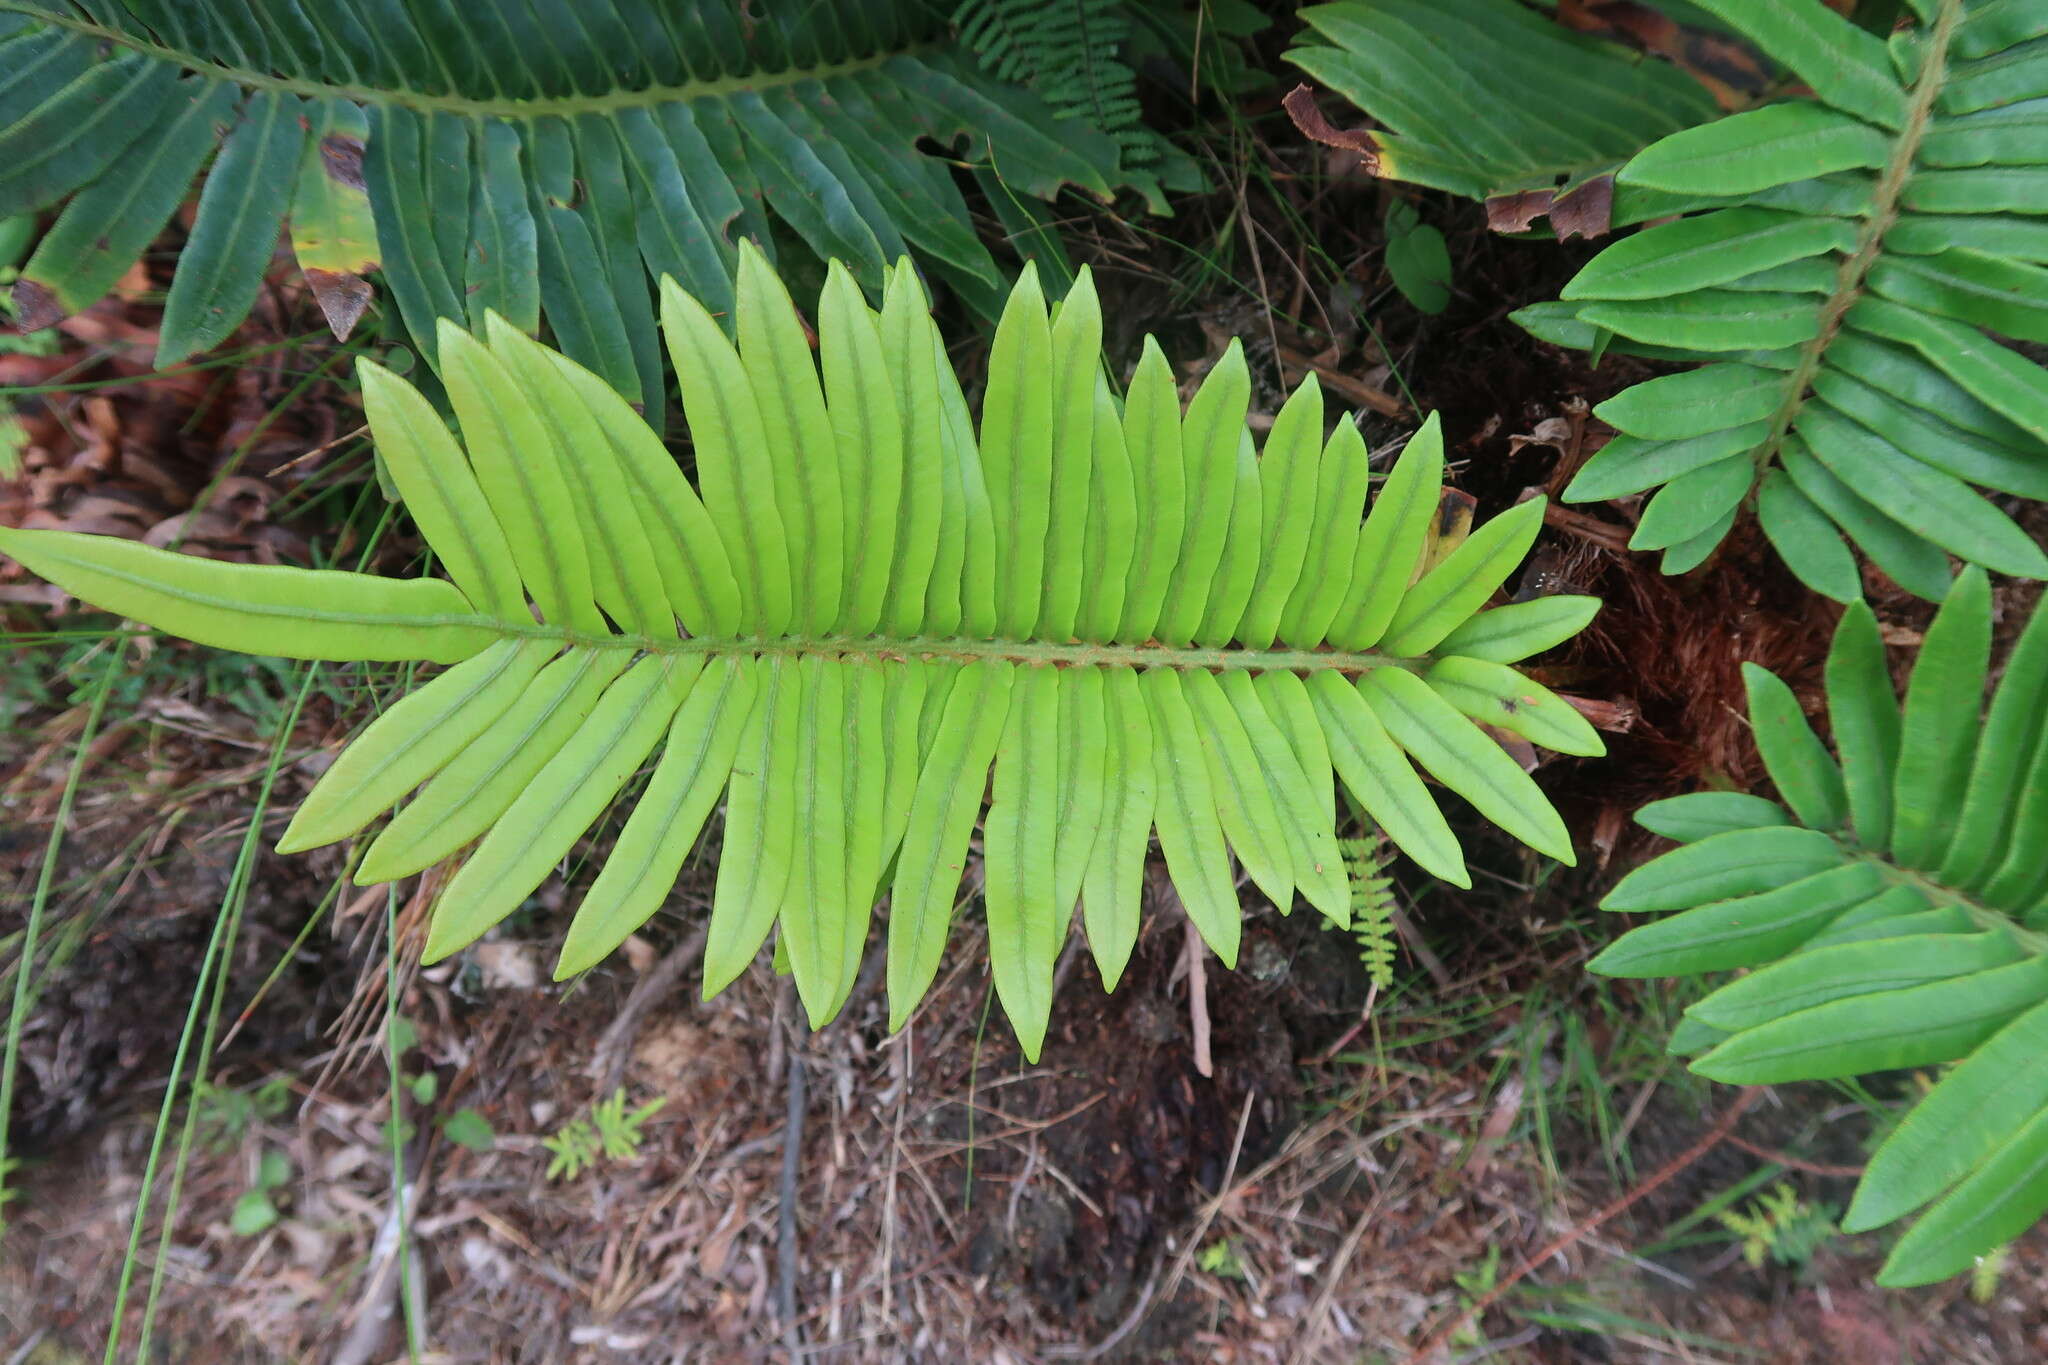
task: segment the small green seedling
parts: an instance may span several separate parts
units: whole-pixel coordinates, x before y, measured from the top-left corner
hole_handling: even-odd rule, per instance
[[[260,1156],[254,1185],[237,1200],[230,1217],[230,1227],[237,1236],[254,1237],[278,1223],[281,1214],[272,1195],[291,1180],[292,1168],[290,1159],[275,1149],[266,1151]]]
[[[589,1118],[574,1117],[542,1142],[552,1156],[545,1177],[551,1181],[574,1179],[603,1160],[622,1164],[637,1160],[643,1139],[642,1126],[667,1103],[660,1097],[628,1113],[625,1090],[621,1088],[610,1097],[593,1104]]]
[[[495,1143],[497,1133],[489,1122],[476,1108],[464,1107],[441,1121],[443,1135],[450,1141],[471,1151],[484,1152],[491,1150]]]
[[[1828,1239],[1838,1234],[1835,1209],[1825,1204],[1807,1204],[1790,1185],[1781,1182],[1760,1196],[1747,1211],[1731,1209],[1717,1215],[1718,1222],[1741,1238],[1744,1261],[1754,1269],[1761,1269],[1767,1259],[1802,1271]]]
[[[193,1088],[199,1129],[208,1147],[217,1152],[228,1152],[239,1146],[251,1128],[259,1122],[272,1121],[282,1116],[291,1103],[291,1081],[289,1076],[279,1074],[250,1089],[236,1089],[202,1081]]]

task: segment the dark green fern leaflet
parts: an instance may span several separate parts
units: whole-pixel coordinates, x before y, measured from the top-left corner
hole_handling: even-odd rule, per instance
[[[991,316],[1000,308],[1004,276],[976,235],[948,162],[916,150],[926,138],[1000,179],[1003,194],[1050,198],[1070,184],[1102,198],[1132,180],[1118,142],[1076,107],[1063,119],[1023,87],[989,75],[953,40],[944,10],[913,0],[841,5],[784,0],[483,0],[449,5],[422,0],[135,0],[0,0],[0,218],[71,201],[15,290],[25,320],[43,326],[96,300],[169,219],[204,160],[219,148],[190,245],[174,279],[158,360],[165,365],[219,340],[246,315],[281,224],[316,243],[347,235],[349,208],[366,194],[375,240],[345,259],[357,267],[378,260],[405,326],[432,360],[438,319],[479,319],[488,308],[532,331],[544,310],[562,347],[658,420],[663,388],[651,280],[672,274],[722,318],[731,314],[737,240],[746,236],[772,251],[771,216],[821,258],[843,260],[870,292],[906,250]],[[363,301],[350,273],[299,243],[338,331],[354,323]],[[1156,199],[1153,170],[1136,176]]]
[[[1817,737],[1790,688],[1769,672],[1746,664],[1751,724],[1781,801],[1715,791],[1658,802],[1638,812],[1638,823],[1683,845],[1626,876],[1602,904],[1606,910],[1683,912],[1628,932],[1590,964],[1610,976],[1652,976],[1752,969],[1693,1006],[1671,1044],[1702,1074],[1735,1084],[1765,1084],[1953,1064],[1910,1109],[1867,1166],[1843,1226],[1859,1232],[1929,1209],[1898,1241],[1879,1283],[1917,1285],[1956,1274],[2024,1231],[2048,1209],[2048,781],[2048,610],[2037,611],[2013,648],[1988,711],[1978,713],[1989,661],[1992,606],[1988,577],[1976,566],[1963,572],[1927,632],[1901,707],[1875,616],[1859,601],[1842,616],[1825,669],[1834,752]]]
[[[788,293],[757,252],[741,247],[735,296],[737,347],[705,306],[665,281],[662,314],[695,450],[694,487],[631,408],[597,377],[488,312],[481,339],[444,322],[441,362],[461,441],[405,381],[364,362],[366,413],[387,467],[447,577],[410,580],[214,563],[106,537],[0,529],[0,549],[87,600],[206,644],[314,659],[418,659],[453,665],[377,719],[324,774],[280,842],[292,850],[352,837],[415,789],[360,859],[363,881],[400,878],[475,846],[439,897],[428,955],[456,952],[522,904],[644,764],[654,766],[567,933],[560,972],[594,965],[661,906],[713,808],[724,800],[724,837],[705,963],[710,991],[745,971],[773,932],[814,1022],[829,1020],[854,987],[875,902],[887,892],[890,1015],[901,1024],[933,981],[945,949],[985,791],[980,880],[995,987],[1029,1054],[1036,1056],[1050,1010],[1053,971],[1078,899],[1105,980],[1116,980],[1135,942],[1145,853],[1154,829],[1186,909],[1225,962],[1235,961],[1241,914],[1233,852],[1258,890],[1284,910],[1300,895],[1341,925],[1353,900],[1334,826],[1337,777],[1395,845],[1432,873],[1469,886],[1459,846],[1415,764],[1530,846],[1569,861],[1566,829],[1535,784],[1480,722],[1574,754],[1602,748],[1574,708],[1509,666],[1572,635],[1592,617],[1592,599],[1559,596],[1483,611],[1542,526],[1539,498],[1451,543],[1436,537],[1444,455],[1434,419],[1410,442],[1367,509],[1368,451],[1349,419],[1329,434],[1313,380],[1288,399],[1260,450],[1246,427],[1250,376],[1233,345],[1182,413],[1172,367],[1152,344],[1122,405],[1100,372],[1101,312],[1087,275],[1050,311],[1029,268],[1001,315],[977,426],[905,259],[892,272],[879,313],[836,264],[818,307],[817,361]]]
[[[1844,602],[1859,597],[1863,581],[1851,544],[1905,589],[1938,600],[1950,587],[1949,555],[2007,574],[2048,578],[2048,553],[1978,489],[2048,499],[2048,372],[2011,344],[2048,342],[2048,42],[2036,6],[1915,0],[1922,25],[1883,41],[1814,0],[1699,0],[1812,87],[1813,97],[1783,100],[1670,136],[1638,154],[1618,176],[1621,191],[1654,195],[1691,213],[1611,245],[1565,289],[1563,302],[1524,309],[1516,318],[1543,339],[1710,364],[1633,387],[1596,410],[1622,434],[1584,468],[1565,496],[1594,501],[1652,490],[1631,545],[1664,551],[1667,572],[1700,564],[1749,503],[1786,564],[1814,589]]]
[[[1341,0],[1303,8],[1304,42],[1287,53],[1287,60],[1370,115],[1382,126],[1369,134],[1372,174],[1431,186],[1476,199],[1556,192],[1529,205],[1522,221],[1552,206],[1561,221],[1576,191],[1604,189],[1598,182],[1651,140],[1715,117],[1716,105],[1704,88],[1676,67],[1567,29],[1515,0]],[[1593,212],[1595,232],[1606,229],[1605,207]]]

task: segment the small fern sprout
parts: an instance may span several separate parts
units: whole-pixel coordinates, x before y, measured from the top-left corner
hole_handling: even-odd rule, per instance
[[[1396,950],[1393,921],[1395,892],[1392,877],[1385,871],[1394,854],[1382,835],[1374,828],[1368,835],[1339,840],[1351,889],[1351,932],[1373,988],[1384,991],[1392,986]]]
[[[1424,424],[1377,487],[1355,424],[1330,430],[1312,378],[1289,397],[1260,449],[1246,427],[1250,374],[1234,344],[1182,410],[1171,365],[1151,343],[1121,399],[1102,375],[1100,307],[1086,272],[1054,311],[1028,268],[1001,313],[978,422],[968,408],[908,260],[893,270],[877,311],[847,270],[833,268],[817,309],[817,359],[788,292],[759,253],[740,249],[733,339],[701,302],[667,282],[661,308],[694,448],[694,485],[619,393],[493,314],[479,336],[443,323],[438,354],[460,437],[406,381],[368,361],[360,366],[368,419],[387,469],[447,576],[408,580],[200,560],[118,539],[50,531],[0,531],[0,549],[88,601],[206,644],[320,660],[421,660],[450,666],[378,717],[327,769],[278,842],[288,852],[355,837],[395,805],[357,865],[360,882],[400,879],[469,850],[437,900],[425,953],[441,959],[487,933],[543,883],[643,765],[653,766],[566,932],[559,976],[599,963],[662,905],[714,807],[725,810],[703,979],[711,994],[745,971],[773,936],[814,1026],[834,1018],[854,987],[876,903],[886,894],[889,1019],[900,1026],[933,982],[950,936],[976,818],[993,985],[1028,1055],[1036,1058],[1050,1012],[1054,970],[1077,903],[1105,983],[1118,980],[1135,944],[1145,859],[1154,834],[1186,910],[1219,958],[1235,963],[1242,917],[1233,854],[1260,894],[1285,911],[1299,895],[1338,925],[1350,922],[1355,893],[1335,836],[1338,780],[1395,846],[1434,875],[1469,886],[1461,850],[1422,772],[1533,849],[1569,862],[1571,839],[1543,793],[1479,722],[1567,753],[1599,755],[1602,742],[1575,709],[1510,666],[1582,629],[1598,603],[1561,595],[1485,610],[1542,526],[1540,498],[1474,528],[1439,525],[1444,453],[1436,420]]]
[[[1789,1184],[1781,1183],[1759,1195],[1748,1210],[1728,1208],[1715,1216],[1720,1224],[1741,1239],[1744,1262],[1753,1269],[1762,1269],[1767,1260],[1802,1269],[1809,1264],[1822,1245],[1840,1232],[1834,1220],[1835,1210],[1825,1205],[1807,1204]]]

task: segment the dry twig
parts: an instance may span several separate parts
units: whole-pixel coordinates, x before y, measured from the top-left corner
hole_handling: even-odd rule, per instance
[[[702,926],[678,944],[635,984],[616,1016],[600,1036],[592,1050],[587,1072],[597,1080],[597,1094],[609,1095],[621,1085],[633,1045],[644,1019],[658,1002],[666,998],[702,954],[708,932]]]
[[[1666,1163],[1643,1182],[1551,1241],[1486,1293],[1429,1334],[1408,1356],[1404,1365],[1419,1365],[1444,1347],[1460,1329],[1483,1314],[1545,1261],[1563,1252],[1608,1221],[1622,1213],[1683,1172],[1731,1135],[1734,1126],[1763,1093],[1760,1087],[1744,1087],[1717,1122],[1704,1136]]]

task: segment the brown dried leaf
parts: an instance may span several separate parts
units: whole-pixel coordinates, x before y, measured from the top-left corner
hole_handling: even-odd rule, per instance
[[[374,290],[368,282],[358,275],[307,267],[303,274],[336,339],[346,341],[374,296]]]
[[[65,313],[54,292],[33,280],[24,278],[16,281],[13,287],[11,298],[20,328],[25,332],[32,332],[52,326],[64,318]]]
[[[1441,491],[1437,513],[1430,526],[1411,581],[1418,580],[1443,561],[1467,539],[1473,526],[1477,499],[1471,494],[1455,488],[1446,488]]]
[[[1641,715],[1634,702],[1626,698],[1604,700],[1560,693],[1560,697],[1581,714],[1594,728],[1612,733],[1630,733],[1635,727]]]
[[[312,560],[311,546],[306,539],[290,529],[271,523],[256,526],[251,533],[256,563],[305,565]]]
[[[1367,407],[1388,417],[1399,418],[1407,415],[1407,408],[1400,398],[1360,378],[1321,362],[1282,343],[1275,352],[1290,383],[1302,373],[1313,372],[1325,386],[1356,406]]]
[[[324,172],[338,183],[353,189],[366,190],[363,168],[365,146],[361,140],[340,134],[328,134],[321,139],[318,148]]]
[[[1771,76],[1751,47],[1722,35],[1684,26],[1662,12],[1637,0],[1559,0],[1557,22],[1577,31],[1619,37],[1646,51],[1667,58],[1706,88],[1724,109],[1732,110],[1750,103],[1771,84]]]
[[[1549,215],[1552,226],[1560,240],[1569,240],[1575,237],[1596,238],[1607,233],[1612,225],[1613,191],[1613,174],[1605,174],[1586,180],[1555,199],[1550,205]]]
[[[1515,733],[1475,720],[1474,724],[1497,743],[1525,772],[1533,772],[1544,762],[1544,757],[1530,741]]]
[[[22,521],[23,529],[55,529],[138,539],[155,519],[150,509],[139,505],[132,499],[96,494],[87,494],[64,501],[61,510],[55,507],[39,507],[31,511]]]
[[[1316,142],[1360,153],[1364,159],[1363,171],[1370,175],[1379,175],[1383,157],[1382,144],[1377,134],[1369,130],[1341,130],[1332,125],[1317,105],[1311,87],[1304,83],[1298,85],[1283,98],[1283,107],[1302,135]]]
[[[1489,228],[1495,232],[1512,234],[1528,231],[1536,218],[1548,216],[1555,234],[1563,241],[1576,237],[1592,238],[1602,236],[1612,227],[1613,175],[1605,174],[1584,181],[1562,194],[1551,188],[1532,189],[1490,196],[1485,203]]]
[[[1539,422],[1530,433],[1508,436],[1509,454],[1514,455],[1526,447],[1536,445],[1552,447],[1563,453],[1569,450],[1575,435],[1573,424],[1569,419],[1562,417],[1550,417]]]
[[[151,525],[141,537],[144,543],[160,548],[168,548],[174,545],[188,552],[208,551],[218,558],[243,558],[235,552],[246,545],[241,526],[234,517],[212,508],[176,514]]]
[[[1519,233],[1527,231],[1535,219],[1550,211],[1554,194],[1553,189],[1532,189],[1488,197],[1485,204],[1489,229],[1499,233]]]
[[[42,356],[16,352],[0,353],[0,387],[34,387],[54,382],[57,376],[78,362],[75,356],[53,355]]]

